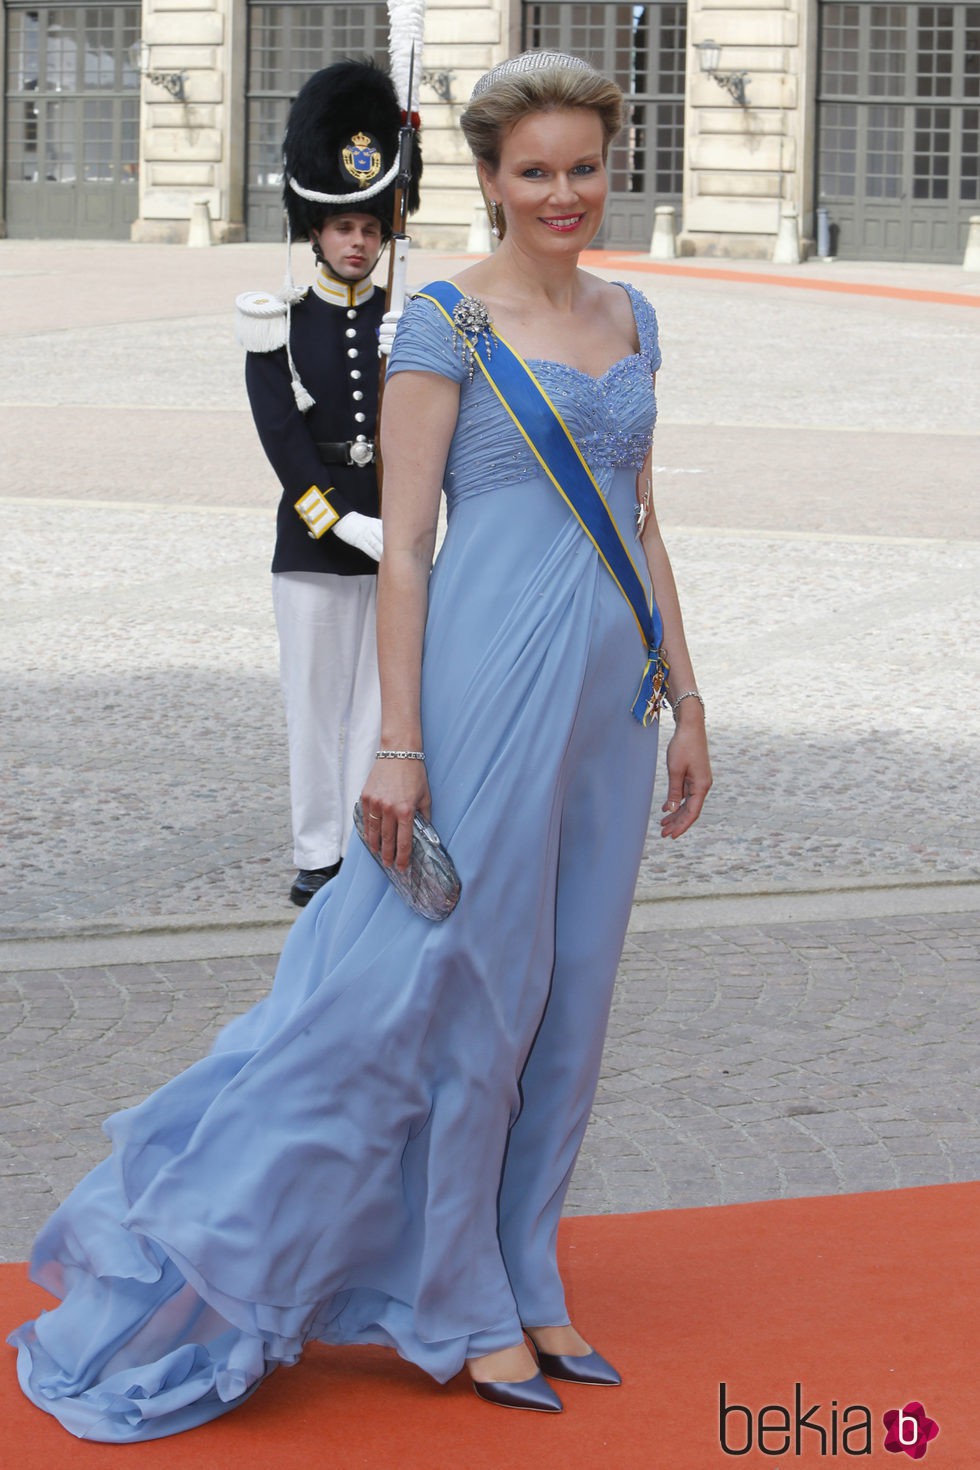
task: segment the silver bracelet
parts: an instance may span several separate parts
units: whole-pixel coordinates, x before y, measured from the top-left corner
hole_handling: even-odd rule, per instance
[[[672,702],[671,707],[676,718],[676,711],[679,704],[684,700],[688,698],[695,698],[701,706],[703,712],[705,709],[705,704],[703,699],[699,692],[695,690],[687,690],[678,695]]]
[[[396,750],[377,750],[375,759],[382,759],[417,760],[424,761],[425,759],[424,752],[420,751]]]

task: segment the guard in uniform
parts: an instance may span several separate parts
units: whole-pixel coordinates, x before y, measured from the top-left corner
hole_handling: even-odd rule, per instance
[[[260,441],[282,485],[272,572],[289,748],[291,808],[296,874],[289,897],[301,907],[339,869],[352,829],[352,812],[379,745],[380,708],[375,639],[376,572],[382,544],[374,444],[378,394],[378,330],[385,307],[384,293],[370,279],[391,229],[394,181],[377,191],[396,162],[401,112],[388,74],[368,62],[342,61],[312,76],[291,108],[284,145],[284,200],[290,239],[309,239],[318,264],[312,289],[297,292],[287,269],[287,286],[279,295],[250,292],[238,297],[238,336],[247,349],[246,386]],[[408,208],[417,208],[421,159],[416,148]]]

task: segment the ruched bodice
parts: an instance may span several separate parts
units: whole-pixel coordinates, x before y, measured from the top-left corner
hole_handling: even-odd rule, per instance
[[[655,312],[640,291],[626,283],[619,283],[630,297],[641,350],[614,363],[598,378],[562,363],[531,358],[528,363],[568,426],[599,483],[614,469],[639,470],[647,454],[657,411],[652,377],[661,363]],[[461,383],[460,417],[447,463],[444,485],[451,516],[454,501],[459,497],[539,477],[539,465],[481,372],[470,381],[456,339],[442,315],[425,299],[417,296],[408,305],[399,328],[389,367],[389,374],[409,369],[437,370]]]

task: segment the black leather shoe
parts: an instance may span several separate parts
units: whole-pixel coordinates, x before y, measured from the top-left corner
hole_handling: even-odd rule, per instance
[[[619,1386],[622,1382],[621,1376],[610,1363],[595,1350],[583,1355],[553,1355],[537,1350],[538,1361],[541,1371],[546,1377],[565,1382],[602,1386]]]
[[[539,1372],[529,1380],[514,1382],[481,1382],[471,1379],[473,1389],[482,1400],[499,1406],[553,1413],[562,1411],[563,1407],[561,1400]]]
[[[331,866],[316,870],[299,870],[288,894],[291,902],[303,908],[324,884],[337,875],[341,867],[342,859]]]

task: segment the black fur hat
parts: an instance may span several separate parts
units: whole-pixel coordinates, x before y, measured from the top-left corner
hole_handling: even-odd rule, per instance
[[[352,212],[374,214],[390,233],[395,190],[394,181],[379,193],[337,204],[306,200],[291,187],[290,178],[307,190],[338,195],[356,195],[388,172],[396,160],[402,115],[395,88],[388,74],[371,60],[345,59],[313,74],[302,87],[290,110],[283,147],[284,172],[283,197],[293,239],[308,238],[329,216]],[[422,159],[416,130],[407,210],[418,209]]]

